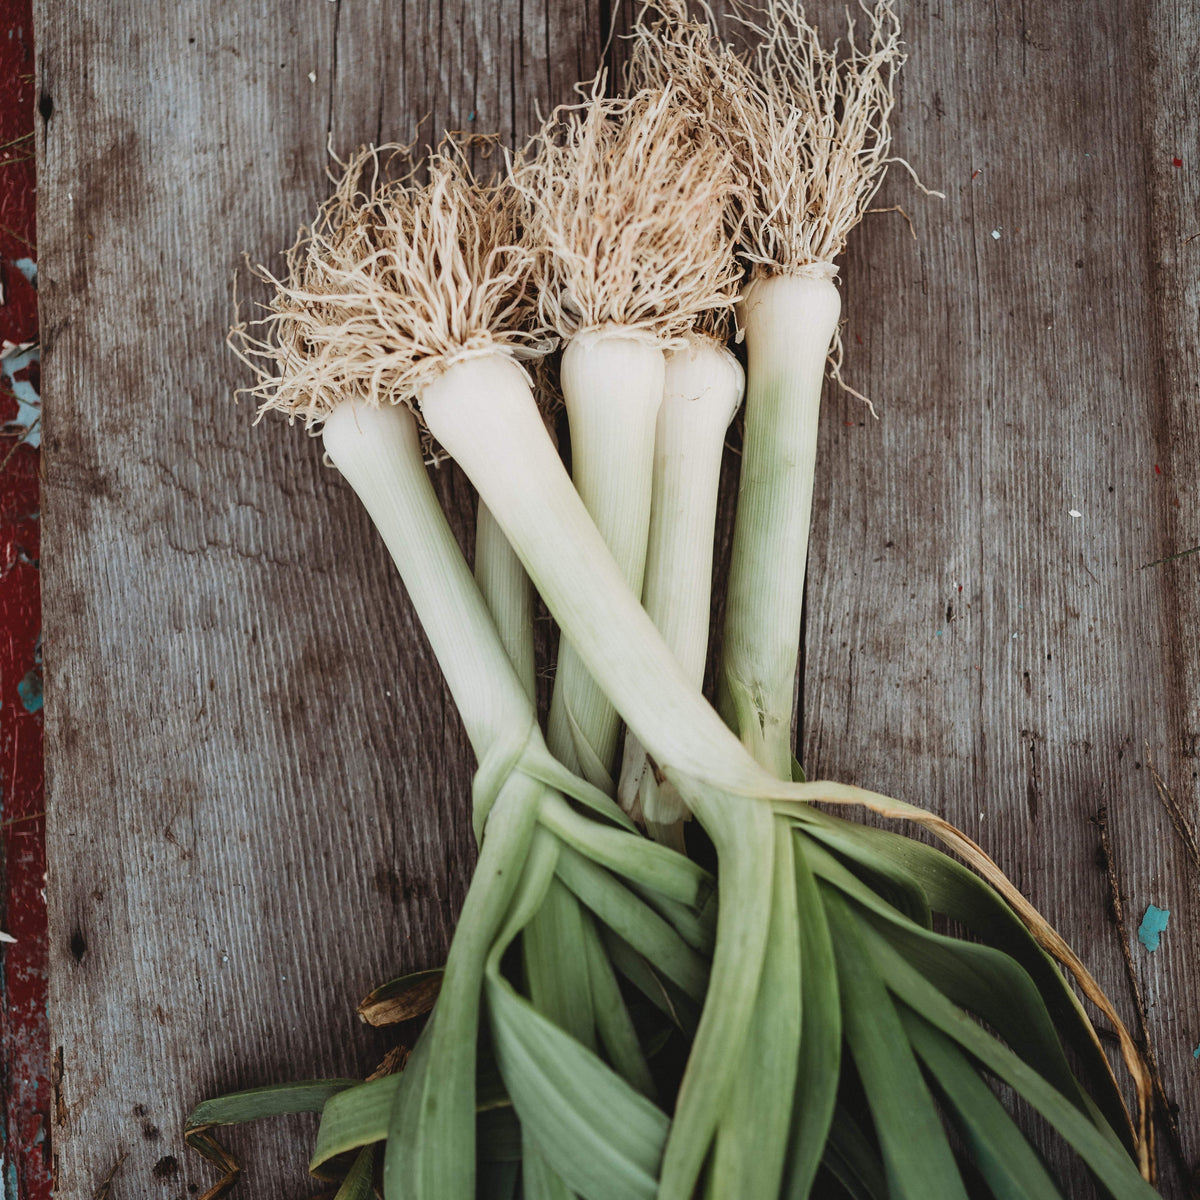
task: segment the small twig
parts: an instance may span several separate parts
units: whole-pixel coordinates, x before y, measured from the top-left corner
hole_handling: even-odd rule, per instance
[[[43,810],[38,812],[18,817],[13,818],[0,822],[0,828],[5,828],[10,827],[16,824],[36,820],[45,817],[45,811]]]
[[[1190,1182],[1191,1174],[1182,1146],[1179,1130],[1172,1107],[1168,1102],[1149,1029],[1146,1007],[1134,965],[1109,830],[1107,808],[1101,808],[1092,821],[1099,831],[1101,842],[1101,864],[1105,870],[1109,892],[1111,913],[1116,926],[1127,980],[1137,1016],[1145,1058],[1150,1074],[1159,1117],[1166,1128],[1172,1157],[1182,1179]],[[1152,1139],[1152,1127],[1148,1122],[1146,1135]],[[1154,1162],[1153,1147],[1151,1143],[1149,1161]]]
[[[114,1178],[127,1157],[127,1152],[122,1151],[118,1159],[111,1169],[107,1176],[103,1181],[95,1195],[94,1200],[110,1200],[112,1183]]]
[[[1200,875],[1200,847],[1195,832],[1185,814],[1151,761],[1149,744],[1145,743],[1145,760],[1156,788],[1159,798],[1167,812],[1193,869]]]
[[[1172,561],[1195,553],[1200,552],[1200,546],[1196,546],[1180,552],[1175,553],[1143,565],[1140,569],[1146,569],[1150,567]]]
[[[184,1138],[185,1144],[222,1172],[222,1178],[200,1197],[199,1200],[219,1200],[233,1188],[241,1176],[242,1166],[238,1158],[218,1141],[212,1134],[212,1125],[185,1130]]]
[[[4,143],[0,144],[0,151],[2,151],[27,140],[32,140],[34,135],[32,130],[11,139]]]

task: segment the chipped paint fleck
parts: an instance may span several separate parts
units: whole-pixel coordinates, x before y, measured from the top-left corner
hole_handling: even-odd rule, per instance
[[[35,670],[30,670],[16,687],[25,710],[31,714],[40,711],[43,706],[43,683],[41,675]]]
[[[1153,952],[1159,948],[1160,942],[1160,936],[1166,929],[1171,911],[1159,908],[1153,904],[1149,904],[1138,930],[1138,939],[1148,951]]]

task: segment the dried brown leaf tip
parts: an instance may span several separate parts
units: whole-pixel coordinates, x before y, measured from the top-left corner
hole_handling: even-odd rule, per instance
[[[726,220],[735,185],[731,155],[717,139],[697,129],[670,89],[646,89],[622,99],[604,98],[599,82],[584,104],[557,110],[543,128],[538,146],[515,171],[515,183],[525,201],[532,242],[538,247],[536,274],[543,321],[564,337],[610,325],[668,342],[691,329],[701,312],[732,307],[740,277]]]
[[[684,0],[661,0],[647,7],[635,32],[630,74],[633,81],[669,80],[729,149],[748,194],[741,235],[741,252],[761,271],[771,275],[831,263],[843,251],[849,231],[860,221],[879,186],[889,161],[895,76],[904,59],[893,0],[881,0],[873,8],[860,3],[861,21],[848,16],[846,36],[826,48],[798,0],[766,0],[761,5],[735,0],[736,20],[751,47],[740,53],[717,37],[709,20],[691,18]]]
[[[469,168],[461,145],[447,141],[429,160],[426,182],[416,183],[413,162],[403,147],[362,149],[347,165],[334,193],[287,254],[287,270],[281,279],[258,267],[273,292],[264,317],[234,326],[229,339],[234,350],[255,372],[256,384],[246,390],[264,410],[280,410],[312,427],[338,403],[348,400],[375,405],[410,401],[422,385],[458,358],[499,351],[519,358],[545,351],[545,338],[534,326],[536,307],[531,290],[532,257],[518,213],[517,197],[506,182],[480,184]]]

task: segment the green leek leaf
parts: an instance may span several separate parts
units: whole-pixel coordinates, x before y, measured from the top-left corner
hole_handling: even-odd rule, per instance
[[[243,1123],[267,1117],[303,1113],[320,1113],[331,1098],[360,1084],[360,1080],[330,1079],[271,1085],[231,1093],[202,1102],[188,1116],[185,1132],[200,1128]]]
[[[981,1078],[975,1066],[952,1041],[907,1008],[901,1007],[900,1017],[914,1049],[934,1079],[957,1128],[970,1149],[973,1160],[997,1200],[1062,1200],[1061,1192],[1037,1154],[988,1085]]]
[[[984,942],[1011,955],[1028,971],[1043,997],[1062,1036],[1081,1059],[1103,1117],[1128,1148],[1133,1149],[1133,1132],[1120,1090],[1081,1003],[1058,964],[1042,949],[1021,919],[993,887],[951,856],[902,834],[862,825],[809,808],[802,817],[805,831],[837,851],[869,867],[883,859],[896,864],[919,880],[933,909],[959,922]]]
[[[389,1119],[402,1074],[387,1076],[363,1083],[332,1098],[324,1107],[309,1170],[314,1172],[338,1155],[386,1139]]]
[[[533,1141],[526,1136],[522,1164],[523,1200],[574,1200],[575,1194],[549,1166]]]
[[[1088,1111],[1083,1094],[1070,1069],[1045,1004],[1028,973],[1009,955],[991,948],[938,934],[912,921],[874,895],[870,888],[819,846],[812,846],[809,853],[818,875],[865,908],[864,918],[952,1002],[984,1019],[1023,1058],[1084,1111]]]
[[[675,983],[695,1000],[703,1002],[708,976],[708,965],[705,959],[689,946],[671,926],[612,874],[565,845],[558,858],[557,872],[560,878],[599,919],[654,964],[656,970]]]
[[[613,1197],[653,1200],[657,1189],[656,1176],[669,1124],[667,1117],[601,1061],[520,998],[498,972],[488,972],[487,1003],[491,1021],[494,1052],[526,1135],[534,1140],[551,1169],[586,1200],[609,1200]]]
[[[525,968],[527,994],[535,1008],[582,1044],[592,1050],[596,1049],[596,1031],[587,959],[580,951],[584,938],[584,925],[591,918],[582,910],[579,899],[557,879],[553,879],[539,909],[524,929],[521,944]]]
[[[698,1004],[694,1003],[676,987],[657,973],[645,957],[609,928],[601,926],[599,932],[611,963],[616,971],[625,978],[690,1039],[694,1035],[699,1015]]]
[[[375,1152],[373,1146],[366,1146],[361,1150],[337,1191],[333,1200],[371,1200],[374,1191],[373,1186],[374,1162]]]
[[[839,894],[827,889],[824,899],[834,941],[847,1043],[866,1094],[881,1150],[892,1200],[967,1200],[967,1195],[936,1108],[890,996],[873,964],[873,943],[865,944],[863,925]]]
[[[1099,1129],[1036,1071],[947,999],[874,930],[864,924],[859,933],[888,989],[902,1002],[964,1048],[986,1068],[1022,1095],[1061,1135],[1075,1149],[1106,1188],[1124,1200],[1149,1200],[1156,1195],[1141,1177],[1132,1159],[1114,1140]]]
[[[710,1170],[713,1196],[778,1197],[785,1166],[801,1049],[801,943],[793,839],[790,820],[775,818],[774,889],[766,953],[752,1022],[733,1082],[729,1102],[718,1127]]]
[[[842,1027],[836,961],[824,905],[808,861],[808,844],[797,836],[794,873],[800,923],[802,1011],[802,1028],[795,1102],[793,1108],[791,1142],[782,1195],[789,1200],[805,1200],[809,1196],[825,1149],[836,1104],[842,1053]]]
[[[583,947],[592,988],[592,1005],[598,1033],[608,1059],[616,1071],[636,1090],[651,1099],[655,1098],[656,1090],[648,1064],[614,970],[594,923],[589,919],[583,922]]]
[[[683,905],[698,907],[704,904],[714,888],[714,880],[709,872],[686,857],[641,835],[614,828],[577,812],[556,793],[546,792],[539,816],[541,823],[563,841],[591,860],[610,869],[623,879],[640,886],[655,895],[669,898]]]

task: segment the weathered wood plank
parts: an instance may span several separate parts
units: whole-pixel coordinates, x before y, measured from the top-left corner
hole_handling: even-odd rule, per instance
[[[1193,255],[1179,241],[1196,225],[1195,180],[1170,165],[1199,142],[1194,81],[1198,25],[1188,6],[1161,4],[1155,14],[1118,5],[945,6],[935,2],[905,5],[911,59],[904,71],[897,147],[947,199],[925,201],[896,169],[878,205],[903,204],[914,217],[917,241],[897,214],[871,218],[854,241],[845,268],[847,376],[879,403],[878,423],[853,398],[828,391],[808,596],[804,763],[819,775],[854,781],[937,809],[981,842],[1079,951],[1137,1030],[1092,819],[1106,808],[1135,967],[1169,1098],[1177,1105],[1185,1161],[1200,1156],[1200,1082],[1192,1052],[1199,1040],[1197,876],[1158,798],[1148,765],[1153,762],[1193,822],[1196,814],[1197,640],[1194,557],[1156,568],[1142,566],[1196,542],[1195,421],[1197,298]],[[1135,932],[1149,902],[1173,912],[1160,950],[1150,955]],[[1164,1193],[1181,1194],[1176,1164],[1163,1146]]]
[[[380,1053],[381,1040],[359,1028],[352,1007],[366,989],[392,974],[440,962],[473,859],[467,814],[471,758],[452,705],[388,562],[351,493],[321,467],[316,447],[281,424],[251,429],[251,413],[228,400],[242,373],[221,344],[231,316],[230,279],[242,253],[268,262],[325,195],[326,139],[341,153],[374,138],[431,137],[444,126],[528,135],[536,101],[568,99],[571,84],[598,59],[600,37],[589,8],[564,3],[180,4],[39,4],[41,283],[46,405],[46,624],[54,1042],[62,1067],[54,1142],[60,1197],[90,1200],[115,1166],[112,1196],[177,1197],[215,1180],[181,1144],[182,1117],[198,1099],[222,1090],[296,1077],[363,1072]],[[277,1126],[234,1138],[249,1164],[247,1191],[265,1199],[304,1192],[305,1126],[287,1134]],[[438,484],[463,530],[472,504],[463,480],[447,469]]]
[[[228,279],[243,249],[262,261],[284,244],[324,192],[324,149],[447,127],[528,133],[535,101],[562,100],[599,59],[608,5],[357,4],[124,6],[70,2],[40,6],[42,292],[47,416],[46,603],[54,1030],[64,1070],[55,1145],[61,1196],[89,1200],[117,1162],[112,1196],[175,1197],[212,1180],[180,1147],[181,1117],[202,1094],[287,1077],[361,1071],[380,1047],[352,1021],[352,1002],[388,973],[438,962],[468,875],[468,750],[421,634],[357,505],[295,430],[258,428],[226,401],[241,372],[218,348],[230,315]],[[1154,790],[1143,746],[1193,820],[1200,665],[1194,575],[1200,555],[1140,571],[1140,566],[1196,544],[1195,333],[1200,306],[1193,267],[1197,128],[1195,20],[1171,2],[1130,19],[1116,4],[1038,12],[914,2],[904,15],[913,56],[903,79],[897,146],[948,199],[923,202],[896,172],[881,201],[913,212],[917,242],[897,215],[874,217],[855,239],[846,267],[848,376],[880,403],[878,424],[853,400],[829,392],[809,589],[803,746],[809,767],[931,805],[977,836],[1074,943],[1134,1020],[1090,818],[1107,807],[1117,876],[1134,926],[1151,900],[1174,914],[1159,952],[1131,948],[1169,1096],[1178,1104],[1185,1157],[1198,1155],[1195,876]],[[297,1195],[308,1125],[239,1134],[253,1196]],[[461,529],[470,527],[468,489],[448,470],[438,482]]]

